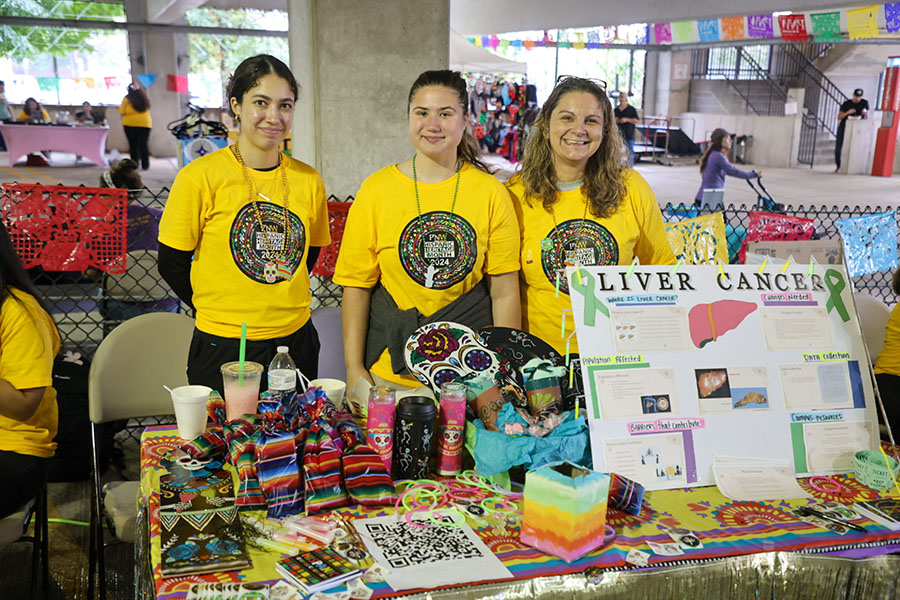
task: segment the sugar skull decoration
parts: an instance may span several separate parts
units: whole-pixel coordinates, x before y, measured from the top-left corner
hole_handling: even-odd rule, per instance
[[[263,273],[265,281],[269,283],[275,283],[277,278],[277,268],[275,264],[271,262],[269,262],[264,265]]]
[[[370,443],[374,445],[376,451],[382,452],[386,451],[392,439],[392,433],[388,432],[375,432],[373,431],[370,437]]]
[[[407,340],[404,355],[407,368],[422,384],[428,386],[438,395],[442,383],[460,379],[468,374],[487,374],[496,379],[500,368],[500,358],[487,346],[476,332],[463,325],[450,322],[437,322],[428,324],[416,330]]]

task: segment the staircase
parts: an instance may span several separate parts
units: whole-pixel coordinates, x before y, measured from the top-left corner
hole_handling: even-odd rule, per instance
[[[805,89],[801,135],[798,162],[811,165],[828,160],[833,161],[834,143],[837,127],[837,117],[841,103],[848,99],[813,62],[827,53],[833,46],[829,44],[785,44],[771,47],[768,64],[764,67],[743,47],[729,48],[724,56],[720,54],[714,67],[709,66],[709,49],[695,50],[692,56],[692,76],[696,78],[725,80],[745,102],[746,111],[761,115],[782,115],[788,87],[800,87]]]

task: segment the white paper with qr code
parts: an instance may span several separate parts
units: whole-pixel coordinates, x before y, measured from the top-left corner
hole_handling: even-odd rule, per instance
[[[448,525],[436,525],[423,516],[415,515],[414,520],[423,522],[426,527],[416,527],[407,523],[403,517],[388,516],[353,520],[354,524],[373,560],[390,568],[385,577],[388,585],[396,591],[426,587],[434,587],[490,580],[508,579],[514,577],[510,572],[482,541],[461,515],[453,513],[441,513],[435,518]]]

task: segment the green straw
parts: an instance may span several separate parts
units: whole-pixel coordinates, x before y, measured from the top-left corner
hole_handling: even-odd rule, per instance
[[[246,350],[247,323],[245,322],[241,324],[241,334],[239,350],[239,384],[242,385],[244,376],[244,370]]]

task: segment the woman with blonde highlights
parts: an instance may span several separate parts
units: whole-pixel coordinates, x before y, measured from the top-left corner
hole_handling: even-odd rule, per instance
[[[626,150],[603,86],[592,80],[566,76],[559,81],[541,110],[527,144],[521,172],[510,181],[509,186],[519,218],[522,243],[521,291],[524,323],[529,331],[563,353],[566,345],[559,333],[562,312],[570,306],[565,267],[580,266],[629,264],[636,256],[642,264],[673,264],[674,257],[667,240],[660,211],[654,195],[646,181],[628,166]],[[572,332],[570,315],[565,331]],[[574,339],[569,350],[578,352]]]

